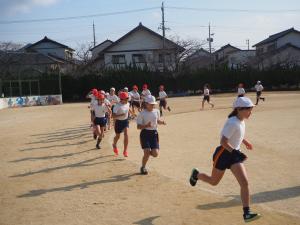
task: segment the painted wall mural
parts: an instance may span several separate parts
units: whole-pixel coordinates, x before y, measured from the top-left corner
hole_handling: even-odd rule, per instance
[[[25,107],[32,106],[54,105],[62,104],[62,96],[60,95],[48,95],[46,96],[28,96],[22,97],[4,98],[0,98],[0,109],[5,108]]]

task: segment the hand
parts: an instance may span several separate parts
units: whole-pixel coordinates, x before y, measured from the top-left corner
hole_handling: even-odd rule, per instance
[[[145,128],[147,128],[151,127],[151,122],[148,122],[145,126]]]
[[[246,142],[245,145],[248,150],[252,150],[253,148],[252,144],[248,142]]]
[[[163,126],[164,125],[166,125],[168,124],[164,121],[162,121]]]

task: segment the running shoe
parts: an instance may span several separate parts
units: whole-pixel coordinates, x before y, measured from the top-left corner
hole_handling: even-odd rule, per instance
[[[114,152],[117,157],[118,155],[118,148],[113,146],[113,152]]]
[[[128,151],[123,151],[123,155],[124,157],[128,157]]]
[[[258,219],[262,216],[260,214],[251,212],[250,210],[247,214],[243,214],[243,217],[245,222],[250,222]]]
[[[98,149],[102,149],[101,148],[99,144],[96,144],[96,148]]]
[[[191,185],[191,186],[195,186],[197,182],[198,178],[198,176],[199,172],[197,168],[193,168],[189,181]]]
[[[171,109],[170,106],[169,108],[168,106],[167,108],[170,113]]]
[[[143,175],[147,175],[148,173],[147,169],[146,168],[142,166],[140,169],[140,173]]]

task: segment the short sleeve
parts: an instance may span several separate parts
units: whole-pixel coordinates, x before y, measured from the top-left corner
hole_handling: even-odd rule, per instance
[[[116,114],[117,114],[118,110],[119,110],[119,106],[117,105],[115,105],[113,109],[113,113]]]
[[[237,129],[237,124],[236,124],[232,122],[226,122],[226,123],[223,128],[221,134],[221,135],[226,137],[227,139],[231,138],[236,131]]]
[[[143,125],[144,124],[143,119],[142,113],[139,113],[138,118],[137,116],[137,120],[136,120],[138,125]]]

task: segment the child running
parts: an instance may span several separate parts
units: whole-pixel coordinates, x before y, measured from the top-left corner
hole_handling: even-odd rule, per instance
[[[96,127],[96,132],[98,137],[97,139],[96,148],[99,149],[100,149],[100,143],[101,141],[104,136],[104,131],[107,122],[106,113],[111,114],[111,110],[107,104],[105,104],[104,99],[105,101],[105,97],[103,94],[99,93],[97,97],[97,104],[94,104],[93,107],[94,112],[95,116],[94,123]]]
[[[91,99],[90,101],[90,105],[88,107],[90,110],[90,119],[91,123],[90,127],[93,128],[93,138],[96,139],[97,137],[96,131],[95,127],[94,122],[95,117],[93,107],[94,104],[97,104],[97,100],[96,98],[98,95],[98,90],[94,88],[95,89],[93,89],[88,93],[86,97]]]
[[[230,169],[240,185],[241,193],[240,191],[243,208],[243,217],[246,223],[247,222],[257,219],[261,216],[250,211],[250,198],[247,175],[245,167],[243,163],[248,157],[240,151],[240,146],[242,142],[248,150],[252,150],[253,145],[244,138],[245,132],[245,122],[244,120],[249,118],[251,114],[254,105],[250,99],[246,97],[238,97],[234,103],[234,110],[229,116],[221,132],[221,140],[220,142],[221,146],[217,147],[213,155],[213,168],[210,176],[204,173],[198,171],[198,169],[194,168],[190,177],[190,185],[195,186],[198,179],[214,186],[218,184],[224,175],[226,169]]]
[[[213,109],[214,105],[213,103],[210,103],[210,94],[209,85],[207,84],[204,85],[203,95],[202,106],[202,111],[204,108],[204,104],[206,100],[209,104],[210,104]]]
[[[135,109],[136,107],[139,113],[141,111],[140,100],[141,102],[140,98],[140,94],[138,92],[138,88],[135,84],[133,87],[133,90],[129,92],[129,94],[131,97],[131,103],[130,103],[131,105],[133,114],[135,114]]]
[[[266,98],[262,97],[261,98],[262,92],[264,88],[261,83],[261,81],[257,81],[257,84],[255,85],[256,93],[256,104],[254,105],[258,105],[259,100],[262,99],[264,101],[266,100],[264,99]]]
[[[140,169],[141,174],[143,175],[147,175],[148,173],[147,168],[146,170],[146,165],[150,156],[155,157],[159,156],[158,155],[159,147],[159,138],[157,130],[157,125],[160,124],[166,125],[165,121],[160,120],[160,116],[159,112],[156,108],[155,110],[156,101],[155,97],[150,95],[145,98],[145,109],[138,115],[137,120],[137,129],[141,130],[140,136],[140,140],[141,146],[144,152],[144,155],[142,159],[142,165]]]
[[[239,83],[238,88],[238,97],[244,97],[245,95],[245,89],[242,87],[244,87],[243,83]]]
[[[113,111],[114,106],[119,102],[119,98],[118,97],[115,93],[115,89],[116,88],[112,87],[110,89],[109,95],[107,95],[107,100],[109,100],[111,107],[111,111]],[[109,118],[108,123],[108,128],[110,131],[112,124],[112,120],[113,119]]]
[[[141,101],[142,99],[141,107],[143,108],[145,107],[145,103],[144,101],[146,97],[151,95],[151,93],[149,89],[148,90],[148,85],[146,84],[144,84],[142,88],[143,90],[141,94]]]
[[[113,142],[113,150],[116,156],[118,153],[117,143],[119,139],[122,132],[124,132],[124,149],[123,153],[124,157],[128,157],[128,151],[127,153],[128,143],[128,134],[129,122],[128,117],[129,119],[129,113],[131,113],[128,101],[128,93],[124,92],[120,92],[119,96],[120,98],[120,102],[116,104],[114,108],[113,109],[113,117],[115,120],[115,126],[114,124],[115,132],[115,136]]]
[[[159,103],[160,115],[163,116],[163,114],[162,109],[166,110],[167,109],[168,111],[172,111],[171,110],[169,106],[167,108],[167,103],[166,98],[168,98],[168,96],[164,90],[164,86],[162,85],[160,85],[159,90],[159,98],[160,102]]]

